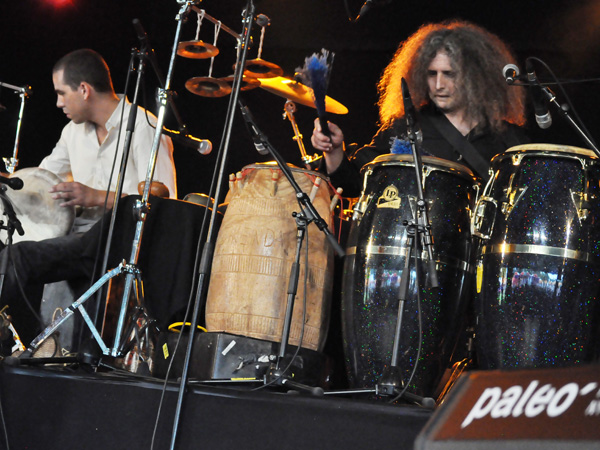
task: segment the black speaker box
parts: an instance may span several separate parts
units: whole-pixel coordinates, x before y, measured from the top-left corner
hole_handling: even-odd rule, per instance
[[[189,372],[189,378],[200,380],[217,380],[238,381],[261,380],[279,353],[279,343],[219,332],[199,333],[195,336]],[[160,333],[154,359],[153,375],[162,378],[166,376],[169,363],[175,354],[174,363],[168,378],[172,379],[180,377],[187,345],[189,339],[187,334],[183,335],[176,354],[175,350],[179,334],[175,333]],[[293,361],[290,369],[297,382],[315,385],[322,385],[325,358],[322,354],[302,347]],[[286,346],[286,357],[281,361],[287,364],[298,347],[292,346]]]

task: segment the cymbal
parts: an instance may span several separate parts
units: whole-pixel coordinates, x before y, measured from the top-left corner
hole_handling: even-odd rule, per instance
[[[185,86],[187,90],[196,95],[207,97],[222,97],[227,95],[231,92],[231,88],[227,82],[222,80],[210,77],[194,77],[186,81]]]
[[[315,108],[313,96],[313,89],[292,79],[277,76],[270,78],[259,78],[261,88],[267,91],[309,107]],[[325,101],[326,111],[330,113],[339,114],[348,114],[348,108],[330,97],[326,96]]]
[[[178,55],[184,57],[194,59],[205,59],[213,57],[219,54],[218,48],[211,44],[206,43],[201,40],[194,40],[190,41],[183,41],[178,43],[177,52]]]
[[[283,73],[283,69],[277,65],[273,63],[264,60],[260,58],[255,59],[246,61],[245,66],[244,75],[248,77],[255,78],[267,78],[281,76]],[[235,71],[235,64],[233,67]]]
[[[240,90],[245,91],[253,89],[259,87],[261,83],[258,78],[243,76],[242,78]],[[221,78],[218,79],[227,82],[229,86],[232,86],[234,80],[234,76],[233,75]]]

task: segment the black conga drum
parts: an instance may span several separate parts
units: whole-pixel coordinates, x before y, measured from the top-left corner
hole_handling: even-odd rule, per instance
[[[417,186],[414,163],[411,155],[381,155],[363,168],[364,189],[355,209],[347,247],[343,281],[342,320],[344,347],[350,382],[353,387],[374,387],[391,360],[398,313],[399,286],[407,255],[415,256],[407,244],[409,238],[404,221],[413,220],[416,209]],[[472,172],[464,166],[434,157],[423,157],[423,193],[428,204],[439,288],[427,288],[426,277],[427,252],[422,252],[420,268],[411,261],[409,291],[404,305],[399,344],[399,361],[403,382],[407,385],[416,363],[417,368],[408,389],[419,395],[432,396],[449,363],[460,332],[465,323],[465,309],[470,297],[469,290],[474,272],[470,265],[471,245],[470,220],[476,197],[476,181]],[[422,334],[419,326],[419,308],[416,293],[420,289],[420,302]],[[414,282],[417,268],[420,274],[420,287]],[[418,363],[417,358],[421,338],[422,346]]]
[[[596,357],[598,348],[600,253],[600,224],[599,220],[600,170],[597,157],[592,151],[571,147],[546,144],[529,144],[514,147],[492,159],[493,175],[478,202],[473,221],[473,231],[481,240],[477,253],[476,314],[476,347],[479,366],[484,369],[531,368],[568,366],[591,361]]]

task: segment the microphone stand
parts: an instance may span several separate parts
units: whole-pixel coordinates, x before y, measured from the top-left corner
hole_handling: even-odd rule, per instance
[[[373,389],[353,389],[331,392],[331,394],[373,393],[386,396],[396,396],[394,400],[402,398],[421,405],[426,408],[431,409],[435,408],[435,399],[428,397],[423,397],[406,391],[409,383],[404,383],[402,375],[402,369],[399,365],[400,354],[399,356],[400,336],[403,319],[404,304],[408,295],[410,276],[411,258],[415,263],[418,308],[420,309],[419,288],[419,275],[420,261],[419,242],[423,242],[428,254],[428,280],[431,287],[435,288],[439,286],[433,250],[433,242],[428,214],[427,202],[424,197],[422,176],[423,168],[420,152],[419,132],[416,122],[416,116],[406,81],[403,77],[401,82],[407,125],[407,136],[410,143],[414,161],[415,174],[417,190],[417,209],[412,220],[402,222],[407,228],[407,251],[404,268],[401,275],[398,296],[398,310],[390,364],[385,367],[381,376]],[[421,349],[420,345],[413,369],[414,373],[418,364]],[[421,330],[421,317],[419,313],[419,329]]]
[[[3,220],[0,220],[0,229],[5,229],[7,232],[7,238],[5,244],[5,250],[0,261],[0,298],[3,291],[4,282],[8,265],[9,254],[13,241],[13,235],[15,230],[22,236],[24,232],[22,225],[18,218],[10,200],[6,195],[7,188],[4,184],[0,184],[0,200],[3,205],[4,214],[7,219],[6,226]],[[8,323],[7,328],[11,331],[15,343],[11,349],[11,354],[19,350],[23,351],[26,349],[12,324],[9,320],[8,315],[3,312],[9,306],[5,306],[0,312],[0,325],[4,327],[4,322]]]
[[[275,362],[271,366],[264,379],[265,385],[274,385],[289,386],[295,389],[309,392],[315,395],[323,395],[324,391],[319,387],[311,387],[292,380],[293,375],[287,374],[290,364],[286,367],[282,367],[285,358],[290,332],[294,304],[297,291],[300,269],[300,259],[302,245],[308,225],[312,222],[322,231],[333,248],[340,257],[344,256],[345,252],[329,229],[327,224],[317,211],[307,194],[302,191],[285,161],[257,126],[247,106],[240,101],[241,111],[257,147],[266,148],[276,161],[279,167],[292,186],[296,193],[296,198],[300,206],[301,212],[295,212],[291,215],[296,219],[297,231],[297,242],[294,261],[292,265],[287,294],[288,295],[280,348]]]
[[[596,155],[600,158],[600,151],[592,140],[582,129],[574,120],[569,113],[569,109],[568,105],[561,105],[557,100],[555,95],[552,90],[545,86],[540,86],[542,92],[544,96],[548,99],[549,103],[553,104],[559,112],[562,117],[568,122],[583,139],[589,147],[593,150]]]
[[[15,140],[13,151],[13,156],[9,158],[4,157],[3,160],[5,164],[7,172],[13,173],[18,164],[18,159],[17,159],[19,147],[21,128],[25,104],[25,100],[33,93],[30,86],[19,87],[6,83],[0,82],[0,87],[6,87],[18,92],[21,99],[16,131]]]
[[[406,115],[407,121],[407,133],[413,154],[417,192],[417,203],[416,220],[404,221],[404,224],[407,228],[407,246],[408,250],[400,280],[397,322],[395,331],[392,354],[390,365],[385,368],[375,388],[375,393],[383,395],[396,395],[421,404],[426,407],[431,407],[435,404],[432,399],[422,397],[406,392],[406,387],[402,379],[402,371],[399,365],[399,353],[400,335],[402,324],[404,304],[407,297],[409,287],[411,251],[414,252],[415,270],[419,271],[419,236],[422,235],[422,241],[428,252],[428,266],[429,282],[432,288],[438,287],[438,282],[435,262],[433,252],[433,241],[431,233],[431,226],[429,222],[427,203],[424,197],[422,175],[423,166],[418,147],[418,139],[415,129],[415,122],[414,115],[408,111]],[[418,365],[418,356],[414,362]]]

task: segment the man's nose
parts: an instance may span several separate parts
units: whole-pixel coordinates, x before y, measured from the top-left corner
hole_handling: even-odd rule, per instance
[[[438,74],[436,78],[436,89],[438,89],[438,90],[444,87],[444,81],[443,76],[442,74]]]

